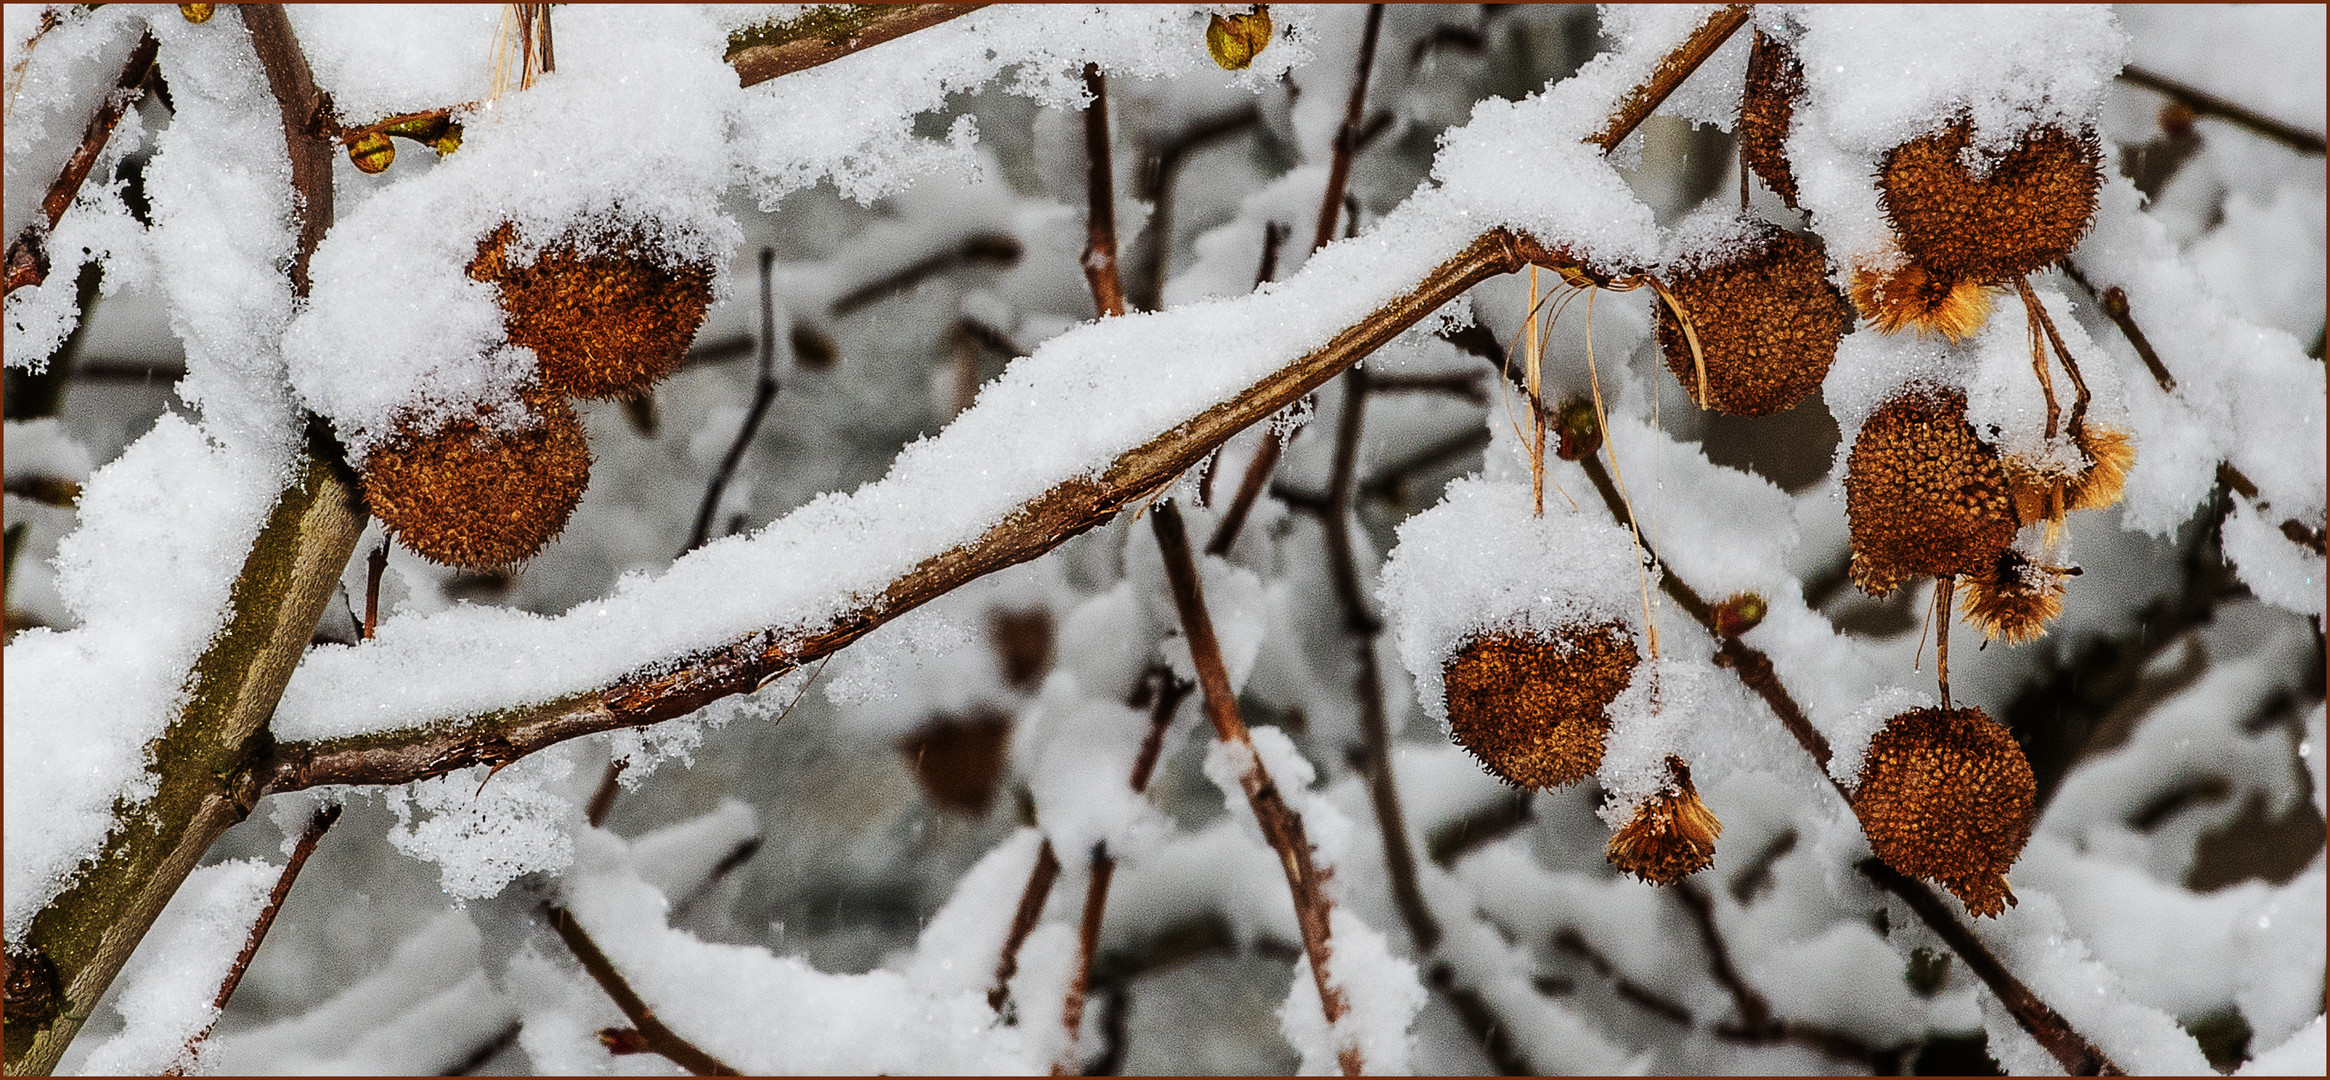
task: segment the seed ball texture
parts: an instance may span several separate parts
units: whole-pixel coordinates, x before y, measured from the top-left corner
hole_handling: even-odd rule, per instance
[[[1868,746],[1852,805],[1876,856],[1899,872],[1936,881],[1958,896],[1974,915],[1994,917],[2016,901],[2004,877],[2033,831],[2035,779],[2026,757],[2010,734],[1978,708],[1927,709],[1895,715]]]
[[[1657,335],[1670,371],[1703,406],[1732,415],[1763,416],[1792,408],[1820,386],[1835,358],[1839,341],[1852,324],[1851,310],[1842,294],[1827,280],[1825,255],[1818,245],[1760,220],[1743,218],[1739,234],[1719,251],[1679,259],[1660,275],[1660,283],[1689,316],[1700,351],[1696,358],[1681,322],[1666,302],[1657,303]],[[1706,377],[1705,394],[1700,394],[1699,363],[1703,358]]]
[[[1795,99],[1803,93],[1805,85],[1801,64],[1787,45],[1759,30],[1754,35],[1739,123],[1739,135],[1746,164],[1791,208],[1797,207],[1798,190],[1783,149],[1792,124]]]
[[[1852,579],[1866,591],[1881,597],[1902,579],[1913,575],[1960,576],[1987,572],[2018,531],[2007,479],[1997,452],[1979,439],[1965,417],[1966,399],[1961,391],[1912,391],[1883,405],[1863,426],[1850,453],[1844,482],[1852,548]]]
[[[515,228],[506,222],[482,239],[467,271],[473,279],[498,284],[508,340],[536,352],[543,385],[560,393],[587,398],[618,398],[644,391],[677,366],[702,323],[712,297],[712,269],[697,263],[671,267],[655,256],[656,245],[637,230],[592,242],[573,232],[543,248],[530,263],[517,264]]]
[[[480,418],[459,418],[425,434],[410,422],[400,422],[395,433],[367,456],[361,468],[366,500],[375,515],[411,550],[435,562],[470,569],[486,569],[510,564],[535,554],[562,530],[587,486],[591,460],[581,423],[563,397],[537,389],[521,393],[528,416],[513,431],[490,427]]]
[[[1628,634],[1614,623],[1563,630],[1545,638],[1513,631],[1488,635],[1465,644],[1444,666],[1445,700],[1453,737],[1497,777],[1526,788],[1555,788],[1592,776],[1601,761],[1608,728],[1607,707],[1626,687],[1640,658]]]
[[[1987,282],[2010,278],[2044,267],[2069,254],[2091,224],[2102,179],[2100,143],[2092,129],[2075,134],[2043,126],[2025,134],[2015,147],[1993,161],[1987,175],[1976,176],[1964,157],[1971,138],[1971,124],[1961,120],[1938,132],[1919,137],[1886,153],[1878,182],[1882,206],[1905,252],[1928,270],[1942,278]]]

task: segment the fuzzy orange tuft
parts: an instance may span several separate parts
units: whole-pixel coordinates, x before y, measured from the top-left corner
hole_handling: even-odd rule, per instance
[[[538,389],[521,393],[530,424],[499,431],[474,418],[457,419],[425,434],[408,422],[399,423],[396,433],[366,457],[361,470],[366,500],[375,515],[411,550],[437,563],[472,569],[499,567],[532,556],[561,531],[587,486],[591,459],[580,422],[564,398]]]
[[[1911,262],[1887,273],[1867,268],[1855,269],[1852,281],[1852,299],[1861,316],[1882,333],[1890,335],[1912,328],[1923,334],[1938,334],[1954,342],[1966,339],[1986,324],[1993,306],[1994,289],[1971,282],[1942,278]]]
[[[1965,161],[1973,129],[1963,120],[1888,151],[1877,179],[1882,206],[1904,250],[1931,273],[1953,280],[1998,281],[2040,269],[2067,255],[2091,225],[2102,180],[2101,145],[2092,129],[2075,135],[2050,126],[2027,131],[2015,147],[1991,161],[1987,175],[1976,176]]]
[[[1758,30],[1754,33],[1738,127],[1743,156],[1747,166],[1792,208],[1797,206],[1798,190],[1783,148],[1792,124],[1795,101],[1806,88],[1801,63],[1785,43]]]
[[[2061,613],[2066,576],[2077,571],[2037,565],[2011,547],[2001,551],[1991,572],[1967,576],[1961,607],[1968,619],[1983,631],[1987,640],[1999,640],[2008,645],[2020,645],[2045,635],[2047,625]]]
[[[1673,309],[1665,301],[1657,304],[1657,335],[1670,371],[1703,407],[1733,415],[1762,416],[1790,409],[1819,387],[1835,358],[1839,340],[1852,324],[1851,310],[1827,277],[1826,257],[1818,245],[1757,219],[1742,219],[1737,236],[1728,237],[1720,254],[1684,258],[1660,274],[1660,284],[1688,316],[1699,348],[1697,355]],[[1706,393],[1700,394],[1699,365],[1704,361]]]
[[[2075,439],[2090,465],[2072,484],[2067,493],[2067,503],[2071,510],[2103,509],[2117,503],[2123,494],[2126,480],[2137,456],[2129,436],[2113,429],[2087,426],[2076,435]]]
[[[1936,881],[1959,897],[1973,915],[1994,917],[2016,901],[2004,877],[2031,835],[2035,810],[2035,777],[2025,756],[2010,734],[1978,708],[1934,709],[1916,709],[1892,718],[1869,744],[1852,804],[1875,855],[1899,872]]]
[[[2009,495],[2009,485],[1997,452],[1979,439],[1965,417],[1966,399],[1961,391],[1908,392],[1881,407],[1862,427],[1848,459],[1845,484],[1853,556],[1852,579],[1871,595],[1883,596],[1907,576],[1975,575],[1991,568],[1999,551],[2011,543],[2018,529]]]
[[[1628,634],[1612,623],[1561,631],[1548,640],[1511,632],[1478,638],[1463,646],[1444,668],[1447,710],[1454,738],[1494,774],[1511,783],[1528,788],[1556,788],[1591,776],[1602,759],[1608,727],[1607,707],[1629,684],[1639,656]]]
[[[1638,807],[1634,818],[1614,835],[1607,848],[1606,859],[1621,870],[1654,885],[1672,885],[1712,865],[1722,824],[1697,795],[1687,763],[1671,755],[1667,760],[1670,780],[1667,788]]]
[[[505,223],[482,239],[467,271],[473,279],[498,284],[508,340],[536,352],[544,385],[559,392],[580,397],[620,399],[647,389],[677,366],[702,323],[712,297],[712,269],[692,263],[668,268],[652,255],[654,245],[638,232],[586,248],[583,237],[570,236],[546,246],[529,264],[513,265],[514,227]]]

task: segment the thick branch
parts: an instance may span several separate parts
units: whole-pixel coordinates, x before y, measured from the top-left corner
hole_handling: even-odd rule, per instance
[[[552,926],[590,976],[597,982],[633,1025],[645,1049],[661,1055],[696,1075],[741,1075],[737,1070],[690,1042],[666,1026],[634,990],[568,911],[555,907],[548,912]]]
[[[790,22],[749,27],[732,33],[725,59],[737,70],[741,85],[747,87],[790,73],[829,62],[892,39],[954,19],[988,5],[982,4],[863,4],[817,8]]]

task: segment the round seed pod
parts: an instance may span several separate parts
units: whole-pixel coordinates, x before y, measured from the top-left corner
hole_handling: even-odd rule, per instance
[[[1826,277],[1826,256],[1815,244],[1760,220],[1744,219],[1740,238],[1716,252],[1680,259],[1659,276],[1660,285],[1690,317],[1690,335],[1667,303],[1658,303],[1657,334],[1669,369],[1702,406],[1733,415],[1762,416],[1792,408],[1820,386],[1835,358],[1839,340],[1852,324],[1851,308]],[[1702,359],[1705,370],[1704,395],[1699,376]],[[1695,357],[1690,339],[1694,334],[1699,348]]]
[[[1609,721],[1605,709],[1626,687],[1640,658],[1628,634],[1614,623],[1572,628],[1545,638],[1514,632],[1490,634],[1468,642],[1445,664],[1446,705],[1453,737],[1494,775],[1528,789],[1559,787],[1593,775],[1602,758]]]
[[[1632,820],[1614,835],[1606,850],[1606,859],[1619,869],[1653,885],[1672,885],[1712,865],[1721,823],[1697,795],[1687,764],[1679,757],[1668,756],[1669,787],[1640,806]]]
[[[1746,88],[1741,107],[1738,132],[1746,165],[1792,208],[1797,207],[1798,190],[1783,148],[1792,123],[1794,102],[1806,89],[1801,63],[1786,44],[1759,31],[1755,31],[1748,63]]]
[[[1987,176],[1975,176],[1963,158],[1971,137],[1971,125],[1963,120],[1888,151],[1878,181],[1882,206],[1906,253],[1942,278],[1988,282],[2025,274],[2063,258],[2082,238],[2092,221],[2102,180],[2100,143],[2092,129],[2075,135],[2054,127],[2036,128],[1993,164]]]
[[[473,418],[456,419],[425,435],[406,423],[367,456],[361,468],[366,500],[373,513],[412,551],[438,563],[476,570],[503,566],[533,555],[562,530],[587,486],[591,460],[580,421],[562,396],[532,389],[520,395],[534,423],[511,430],[496,430]]]
[[[1883,405],[1863,426],[1851,451],[1844,480],[1853,554],[1852,579],[1871,595],[1883,596],[1903,578],[1916,575],[1971,575],[1986,572],[2018,532],[2008,482],[1996,450],[1980,440],[1965,418],[1966,398],[1957,390],[1922,392],[1914,390]]]
[[[1926,708],[1895,715],[1869,744],[1852,804],[1875,855],[1898,872],[1939,882],[1960,898],[1974,915],[1994,917],[2016,901],[2004,877],[2032,833],[2036,782],[2028,761],[2011,735],[1978,708],[1942,709]]]
[[[712,269],[695,263],[670,269],[649,254],[650,242],[636,232],[587,249],[579,237],[569,236],[542,249],[531,263],[515,266],[512,253],[517,231],[506,222],[482,239],[467,271],[473,279],[498,284],[508,340],[536,352],[544,386],[563,394],[593,398],[620,398],[645,390],[677,366],[702,323],[712,297]]]

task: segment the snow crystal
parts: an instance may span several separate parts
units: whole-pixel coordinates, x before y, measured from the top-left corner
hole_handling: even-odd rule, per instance
[[[1409,1073],[1410,1027],[1428,999],[1414,963],[1393,955],[1385,937],[1340,905],[1330,912],[1329,986],[1340,991],[1349,1011],[1330,1027],[1324,1015],[1317,984],[1307,956],[1295,962],[1288,996],[1278,1011],[1282,1032],[1302,1056],[1301,1075],[1339,1075],[1339,1056],[1346,1048],[1356,1052],[1370,1075],[1401,1075]]]
[[[493,896],[514,878],[533,871],[561,871],[574,861],[573,839],[569,821],[577,812],[572,803],[547,785],[570,774],[574,765],[568,753],[539,753],[496,771],[479,766],[411,784],[408,792],[390,792],[389,804],[401,826],[389,833],[390,844],[408,855],[440,864],[443,892],[460,900]],[[414,820],[416,809],[427,815]]]
[[[1035,802],[1038,820],[1059,852],[1087,852],[1103,841],[1117,855],[1152,847],[1170,827],[1160,813],[1129,785],[1132,767],[1151,722],[1146,711],[1087,695],[1072,675],[1056,671],[1032,706],[1020,715],[1011,754]]]

